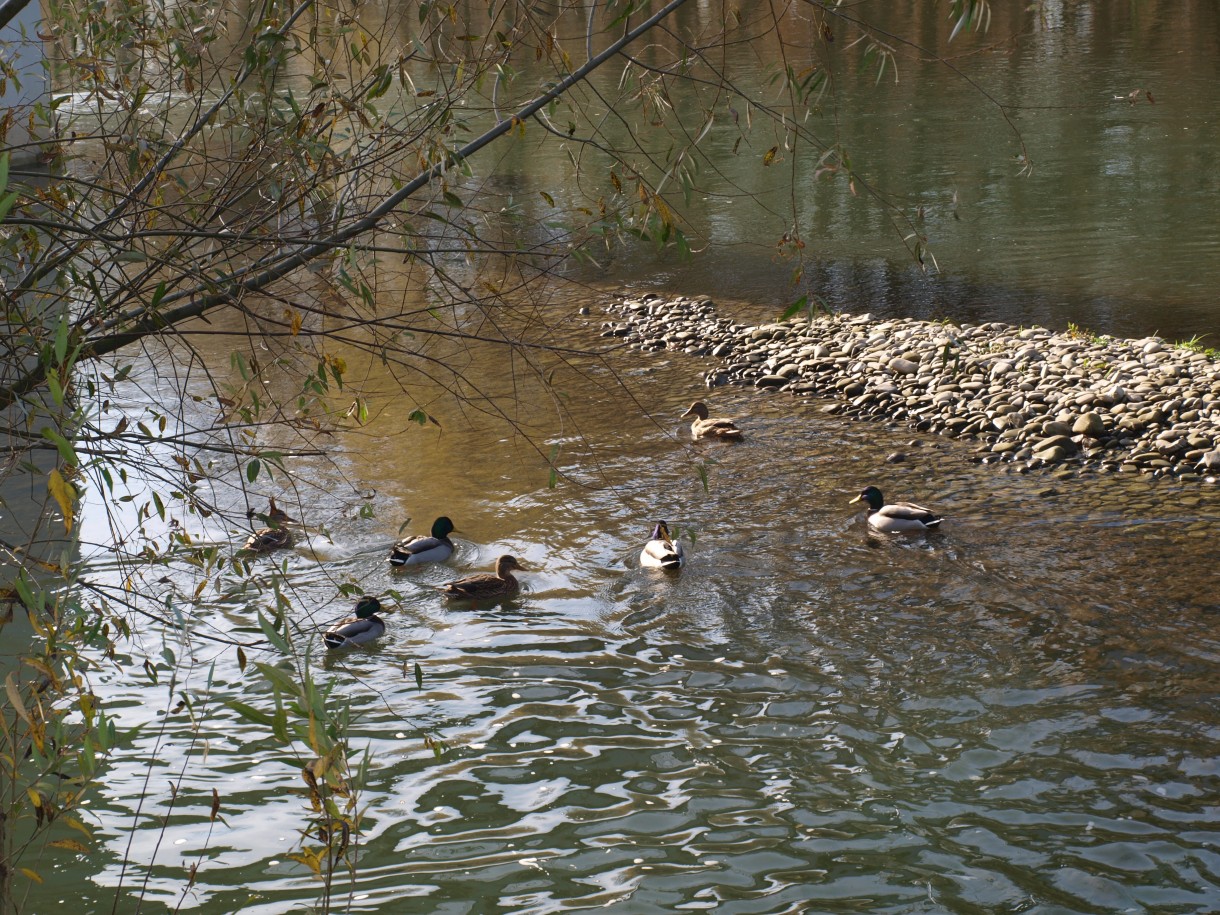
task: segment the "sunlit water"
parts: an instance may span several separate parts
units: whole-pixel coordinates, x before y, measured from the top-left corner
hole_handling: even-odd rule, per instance
[[[1215,485],[1125,476],[1019,475],[970,463],[966,446],[821,414],[819,404],[731,389],[714,392],[716,410],[739,415],[749,440],[737,448],[692,445],[679,415],[701,390],[697,359],[631,354],[560,371],[566,418],[530,383],[514,390],[503,354],[475,348],[458,367],[498,396],[530,437],[442,397],[427,406],[443,427],[416,427],[393,399],[380,403],[371,426],[327,441],[335,460],[295,463],[301,477],[251,486],[256,507],[273,491],[317,530],[293,551],[259,562],[257,580],[209,582],[193,631],[257,641],[273,565],[287,563],[283,584],[314,673],[353,709],[352,746],[370,754],[355,872],[337,879],[332,906],[356,912],[463,913],[572,911],[766,913],[1210,912],[1220,910],[1220,717],[1216,709],[1220,583],[1214,548],[1220,501]],[[1100,331],[1185,337],[1214,329],[1217,265],[1214,11],[1192,6],[1197,28],[1141,43],[1142,19],[1111,43],[1084,3],[980,68],[987,86],[1008,85],[1036,170],[1019,178],[1011,138],[969,91],[949,110],[934,66],[904,64],[899,90],[840,74],[864,115],[839,135],[871,177],[927,204],[926,227],[943,272],[924,277],[894,245],[890,226],[798,167],[802,221],[817,255],[804,288],[840,308],[927,317],[1084,324]],[[65,900],[91,911],[162,911],[290,913],[318,904],[322,885],[291,858],[308,817],[300,745],[291,753],[224,704],[234,699],[268,709],[270,688],[227,647],[146,626],[131,654],[93,677],[102,701],[135,736],[115,755],[92,809],[97,851],[79,859],[47,851],[27,911],[59,911]],[[792,297],[791,264],[774,257],[775,227],[748,216],[746,203],[707,193],[688,210],[692,235],[714,247],[685,265],[642,249],[608,258],[600,280],[733,297],[770,315]],[[868,482],[946,512],[942,534],[909,540],[873,537],[847,500]],[[431,586],[490,565],[505,551],[529,564],[523,596],[502,606],[452,609]],[[389,632],[373,649],[326,657],[316,629],[348,611],[344,582],[387,598]],[[383,557],[405,518],[420,532],[442,512],[457,521],[459,552],[446,566],[394,574]],[[682,531],[691,560],[678,576],[640,571],[635,556],[657,518]],[[194,380],[163,375],[120,407],[172,401]],[[166,644],[184,664],[153,684],[139,663]],[[184,568],[168,569],[165,594],[190,596],[200,581]],[[238,529],[187,518],[196,536],[240,543]],[[531,159],[551,189],[564,153],[546,148]],[[723,167],[745,184],[769,142]],[[240,479],[224,479],[215,500],[241,516]],[[87,541],[106,537],[96,500],[83,510]],[[1156,106],[1113,102],[1137,84],[1156,91]],[[556,444],[563,475],[551,489],[546,458]],[[573,325],[569,342],[589,346],[599,338]],[[708,146],[723,153],[733,136],[711,133]],[[223,820],[208,821],[214,787]],[[639,403],[618,391],[613,368]]]
[[[289,507],[330,532],[259,566],[286,561],[284,584],[312,670],[354,714],[350,743],[370,756],[355,874],[338,876],[333,907],[356,912],[476,913],[611,910],[626,912],[1207,912],[1220,908],[1220,717],[1216,705],[1218,590],[1214,543],[1220,500],[1215,486],[1123,476],[1018,475],[971,463],[963,445],[821,414],[818,403],[725,388],[714,393],[717,409],[738,415],[750,438],[740,446],[691,445],[681,411],[699,392],[697,359],[624,353],[606,365],[591,361],[556,377],[572,414],[562,426],[527,382],[514,403],[545,454],[559,440],[563,477],[550,489],[545,461],[528,442],[492,420],[435,403],[443,431],[384,415],[381,435],[347,434],[350,456],[307,473]],[[33,889],[29,911],[56,911],[68,885],[89,911],[164,911],[289,913],[317,903],[322,885],[291,858],[308,817],[300,745],[291,753],[224,705],[233,698],[269,710],[270,688],[251,668],[241,673],[233,649],[200,641],[187,651],[176,636],[150,627],[140,643],[154,658],[167,643],[185,662],[171,687],[168,668],[154,685],[136,662],[105,668],[95,687],[124,729],[141,728],[113,760],[92,813],[98,851],[77,861],[41,861],[48,885]],[[866,482],[940,508],[951,518],[940,535],[903,540],[872,536],[848,499]],[[326,656],[315,630],[351,607],[335,591],[345,581],[387,598],[389,632],[374,648]],[[511,551],[531,568],[519,600],[471,609],[449,607],[432,587]],[[459,551],[450,564],[394,573],[384,552],[408,514],[418,530],[442,512],[455,518]],[[224,579],[191,628],[257,640],[256,611],[272,603],[250,583]],[[683,530],[691,561],[678,575],[639,570],[636,557],[654,518]],[[610,402],[612,368],[652,415]],[[186,569],[171,572],[165,593],[191,594],[199,581]],[[357,518],[358,492],[373,489],[376,518]],[[490,380],[503,373],[491,351],[473,351]],[[183,691],[193,697],[198,727],[178,705]],[[224,821],[208,822],[213,787]],[[438,757],[423,744],[422,731],[445,746]],[[572,343],[599,339],[575,325]]]

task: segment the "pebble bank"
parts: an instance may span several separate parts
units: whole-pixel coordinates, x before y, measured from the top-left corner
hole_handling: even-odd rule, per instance
[[[622,299],[609,306],[602,333],[643,351],[672,350],[718,360],[704,375],[709,387],[734,383],[830,400],[825,412],[906,423],[916,430],[977,441],[976,459],[983,462],[1017,462],[1023,469],[1070,464],[1103,470],[1202,477],[1214,482],[1220,471],[1220,361],[1207,354],[1157,338],[1123,339],[1002,324],[959,325],[910,319],[878,320],[869,315],[805,314],[781,323],[747,326],[720,316],[710,298],[666,298],[652,294]]]

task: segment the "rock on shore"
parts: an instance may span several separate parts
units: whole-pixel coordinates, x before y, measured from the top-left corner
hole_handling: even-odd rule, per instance
[[[1220,360],[1155,337],[1132,340],[990,323],[975,326],[902,319],[878,321],[866,314],[801,316],[782,323],[748,326],[718,316],[711,299],[647,295],[614,303],[601,332],[644,351],[675,350],[719,360],[705,375],[708,386],[735,383],[830,399],[826,412],[905,422],[917,430],[979,441],[978,460],[1016,462],[1029,467],[1074,463],[1112,471],[1140,471],[1160,475],[1215,474],[1220,468]]]

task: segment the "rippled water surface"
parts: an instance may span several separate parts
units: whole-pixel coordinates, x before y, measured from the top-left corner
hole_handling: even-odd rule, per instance
[[[328,905],[337,911],[469,915],[600,910],[628,913],[1203,913],[1220,911],[1220,572],[1216,567],[1220,490],[1214,483],[1048,472],[1024,475],[970,463],[970,446],[822,413],[820,402],[700,386],[697,359],[622,352],[606,361],[531,353],[555,389],[530,381],[524,354],[473,345],[430,354],[460,374],[471,401],[400,402],[378,364],[351,353],[348,377],[376,391],[370,423],[318,441],[327,453],[247,488],[256,508],[272,493],[311,528],[294,549],[208,583],[186,565],[156,571],[169,604],[202,590],[205,612],[182,621],[195,639],[145,624],[135,647],[91,675],[93,688],[127,734],[91,807],[95,852],[78,858],[47,850],[24,911],[275,913],[324,908],[324,886],[292,855],[310,818],[302,744],[289,751],[228,704],[275,707],[268,682],[210,634],[259,641],[258,614],[274,607],[273,568],[312,675],[331,688],[331,709],[350,708],[351,747],[368,754],[353,872],[338,875]],[[850,151],[861,173],[906,212],[916,208],[942,272],[919,273],[882,210],[817,177],[814,153],[759,174],[771,134],[749,137],[721,109],[704,145],[711,162],[682,218],[702,256],[678,264],[645,247],[602,253],[586,281],[712,294],[767,320],[799,293],[775,243],[792,222],[810,242],[805,290],[840,309],[924,317],[1085,325],[1107,333],[1213,334],[1219,274],[1215,5],[1076,3],[997,11],[997,34],[1021,40],[970,44],[971,76],[1002,102],[1029,148],[1035,171],[1020,177],[1019,145],[997,107],[913,48],[900,55],[902,81],[881,86],[837,45],[836,90],[811,132]],[[542,207],[535,191],[575,182],[564,145],[534,146],[534,133],[514,149],[522,175],[471,160],[485,212]],[[943,533],[915,540],[874,537],[848,500],[868,482],[948,514]],[[528,564],[523,595],[500,605],[454,609],[434,588],[507,552]],[[175,404],[184,390],[215,406],[204,377],[155,352],[113,401],[136,417],[147,403]],[[389,631],[373,648],[326,656],[316,631],[350,610],[341,584],[383,597]],[[405,519],[420,533],[441,513],[456,520],[458,553],[447,565],[394,573],[384,557]],[[692,445],[681,412],[701,395],[747,430],[742,446]],[[655,519],[681,531],[691,560],[678,575],[641,571],[636,557]],[[943,5],[895,4],[895,29],[943,52]],[[209,496],[236,518],[247,508],[242,479],[222,479]],[[194,537],[236,545],[242,530],[188,517]],[[596,314],[559,332],[574,347],[597,345]],[[81,509],[86,543],[110,538],[96,500]],[[746,89],[768,75],[754,59],[731,75]],[[153,680],[141,664],[166,649],[176,658]],[[683,28],[720,20],[691,4]],[[406,417],[419,404],[440,421],[420,427]],[[1137,86],[1155,92],[1156,105],[1121,98]],[[278,662],[279,655],[250,646],[250,661]],[[106,579],[109,556],[94,556],[94,575]],[[211,365],[230,364],[219,342]]]
[[[765,913],[798,912],[1205,912],[1220,909],[1220,716],[1216,706],[1218,590],[1214,540],[1220,507],[1216,486],[1121,476],[1016,475],[970,463],[965,445],[822,414],[819,403],[722,388],[711,396],[716,409],[738,415],[750,438],[740,446],[691,445],[681,413],[698,394],[698,359],[634,354],[560,369],[556,378],[571,414],[561,422],[528,383],[513,390],[492,354],[468,349],[465,370],[502,394],[539,449],[499,421],[441,400],[431,406],[443,428],[415,426],[388,408],[375,435],[353,430],[339,466],[320,465],[282,498],[327,531],[281,556],[299,644],[315,646],[308,663],[339,705],[350,704],[352,747],[369,753],[355,874],[339,876],[332,905],[355,912],[482,913],[575,911]],[[309,811],[297,757],[228,708],[228,699],[271,709],[270,688],[251,666],[243,674],[231,649],[148,630],[142,644],[155,657],[163,641],[191,662],[154,685],[136,663],[108,666],[96,687],[124,728],[143,727],[119,753],[94,808],[100,852],[60,868],[33,897],[30,911],[56,911],[67,881],[92,911],[132,911],[142,891],[145,911],[292,913],[319,903],[322,885],[292,858]],[[910,540],[874,537],[848,500],[867,481],[949,514],[943,534]],[[351,606],[335,592],[346,581],[387,599],[389,632],[373,649],[323,654],[315,630]],[[521,598],[496,606],[453,609],[431,588],[510,551],[530,566]],[[419,529],[442,511],[456,519],[459,551],[450,564],[395,574],[383,557],[405,516]],[[248,581],[224,580],[194,629],[257,639],[256,611],[273,604]],[[691,560],[677,576],[641,570],[635,558],[654,518],[681,529]],[[166,579],[167,594],[193,592],[199,581],[183,568]],[[563,475],[551,489],[544,455],[557,442]],[[375,518],[358,518],[359,494],[374,489]],[[208,822],[213,787],[220,793],[222,821]],[[183,694],[194,701],[197,727],[178,703]],[[598,339],[577,325],[574,343]]]

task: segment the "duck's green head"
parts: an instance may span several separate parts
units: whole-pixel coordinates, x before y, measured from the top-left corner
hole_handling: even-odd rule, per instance
[[[857,497],[851,500],[852,503],[863,501],[867,503],[872,511],[877,511],[884,506],[884,501],[882,492],[876,487],[870,485],[861,491]]]
[[[367,619],[375,615],[380,612],[382,608],[379,600],[374,597],[366,595],[361,598],[358,602],[355,609],[355,615],[361,619]]]
[[[666,521],[659,521],[654,528],[650,539],[655,540],[662,540],[666,542],[673,542]]]
[[[431,536],[439,539],[447,537],[451,533],[455,531],[454,525],[450,518],[446,516],[441,516],[436,519],[433,524],[431,530]]]

